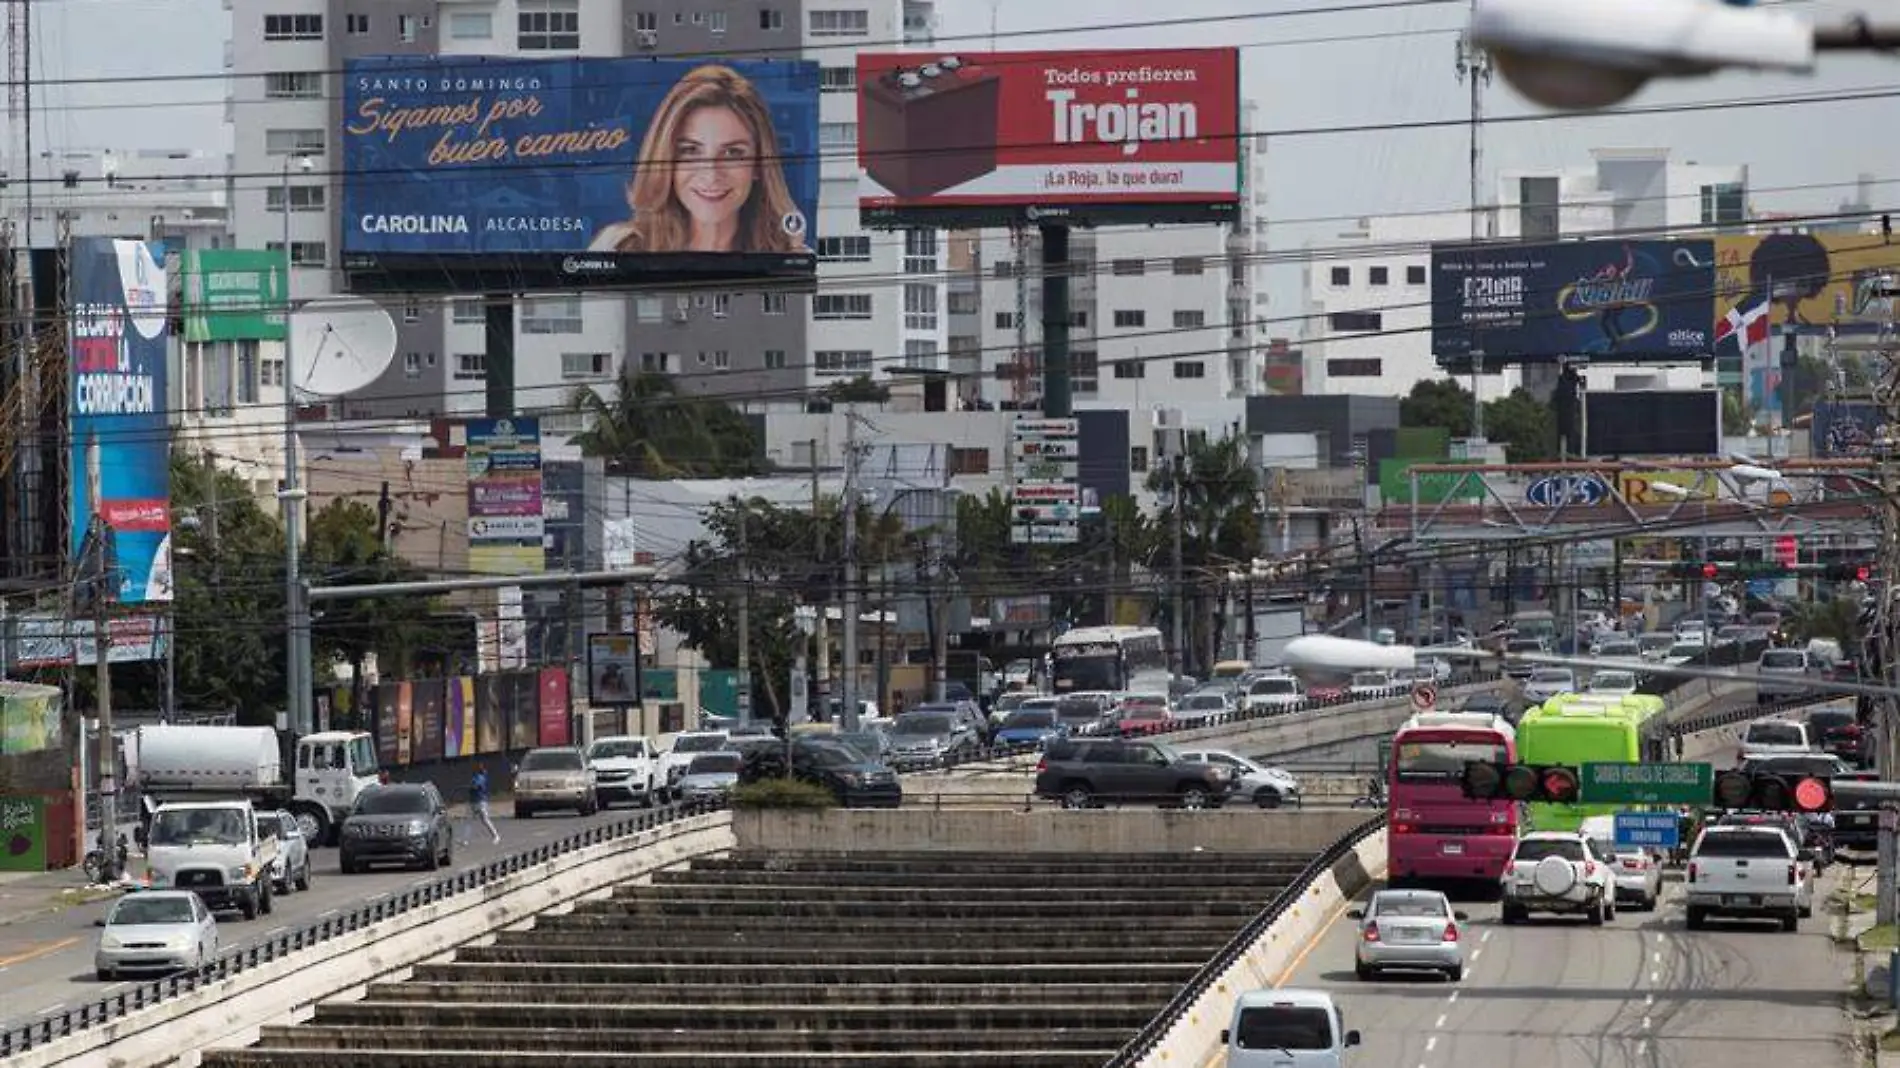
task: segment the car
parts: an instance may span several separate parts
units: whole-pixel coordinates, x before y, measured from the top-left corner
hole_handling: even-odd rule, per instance
[[[1679,641],[1668,648],[1661,659],[1664,664],[1670,666],[1678,666],[1706,653],[1708,647],[1701,641]]]
[[[1812,859],[1803,858],[1803,878],[1810,880],[1819,876],[1834,859],[1834,840],[1835,818],[1832,813],[1810,813],[1762,812],[1742,810],[1721,813],[1709,826],[1772,826],[1780,830],[1796,844],[1798,850],[1805,850],[1812,854]]]
[[[879,763],[888,763],[891,749],[889,737],[882,729],[873,727],[854,732],[840,732],[831,736],[834,740],[850,746],[868,760]]]
[[[1615,917],[1615,893],[1613,876],[1605,860],[1597,855],[1591,839],[1579,832],[1533,832],[1520,839],[1502,877],[1502,897],[1501,922],[1507,925],[1525,922],[1534,911],[1583,915],[1591,926],[1598,926]]]
[[[1812,860],[1783,829],[1771,826],[1714,826],[1705,827],[1694,842],[1685,874],[1685,924],[1692,930],[1704,928],[1711,917],[1771,918],[1778,922],[1783,932],[1796,932],[1804,913],[1812,913],[1811,880],[1802,878],[1801,863]]]
[[[855,749],[827,738],[808,737],[796,739],[789,745],[751,747],[744,754],[738,774],[739,783],[756,782],[771,778],[791,777],[826,788],[841,807],[897,808],[901,805],[903,792],[896,773],[887,765],[867,760]]]
[[[1258,808],[1274,808],[1301,802],[1301,787],[1296,777],[1282,769],[1268,766],[1230,751],[1215,749],[1189,749],[1179,752],[1183,760],[1216,764],[1228,768],[1236,779],[1230,791],[1234,799],[1251,798]]]
[[[1052,738],[1067,737],[1069,730],[1057,717],[1053,708],[1012,712],[998,724],[993,743],[998,746],[1039,748]]]
[[[733,750],[696,754],[676,783],[679,798],[688,802],[714,800],[726,797],[737,784],[743,756]]]
[[[1079,736],[1098,734],[1105,723],[1104,715],[1106,706],[1093,695],[1077,694],[1057,699],[1055,709],[1058,719],[1068,728],[1071,735]]]
[[[1307,695],[1299,679],[1291,675],[1270,674],[1258,677],[1247,684],[1244,707],[1250,712],[1284,712],[1296,710],[1306,702]]]
[[[667,793],[670,777],[667,768],[667,758],[661,756],[647,738],[635,736],[610,736],[599,738],[586,748],[584,768],[594,777],[592,808],[610,808],[617,802],[635,803],[650,808]],[[559,800],[568,797],[563,789],[555,784],[562,776],[536,772],[531,775],[529,793]],[[714,751],[726,745],[726,736],[719,732],[684,734],[675,743],[692,738],[692,745],[707,745]],[[516,780],[516,807],[519,812],[522,798],[521,778],[529,773],[524,765]],[[532,808],[568,806],[537,803]],[[546,771],[555,771],[551,764]]]
[[[1856,767],[1867,767],[1873,763],[1873,732],[1866,729],[1860,722],[1856,711],[1852,706],[1819,708],[1809,711],[1806,724],[1810,739],[1818,742],[1821,749]]]
[[[1229,1026],[1220,1030],[1219,1041],[1225,1051],[1224,1068],[1343,1068],[1346,1049],[1361,1045],[1361,1033],[1345,1027],[1344,1017],[1331,995],[1325,991],[1284,988],[1270,988],[1246,991],[1237,996]]]
[[[1811,688],[1785,680],[1805,680],[1813,671],[1813,665],[1805,649],[1770,648],[1762,651],[1756,663],[1757,685],[1757,704],[1767,704],[1773,701],[1805,696]]]
[[[1168,698],[1158,695],[1131,695],[1119,703],[1113,715],[1117,732],[1124,736],[1130,736],[1165,733],[1173,727]]]
[[[1105,801],[1142,801],[1171,804],[1187,809],[1217,808],[1227,800],[1236,782],[1231,770],[1219,764],[1190,761],[1169,746],[1150,739],[1093,738],[1060,740],[1047,746],[1037,766],[1034,793],[1041,798],[1057,800],[1067,809],[1093,808]]]
[[[1642,659],[1653,662],[1659,662],[1665,659],[1672,647],[1677,644],[1676,635],[1666,632],[1651,632],[1638,635],[1636,640]]]
[[[921,710],[904,713],[896,718],[889,731],[892,765],[900,770],[936,767],[980,751],[984,744],[982,737],[968,720],[951,709],[933,710],[933,706],[921,706]]]
[[[523,755],[516,770],[513,787],[513,812],[516,819],[528,819],[543,811],[567,809],[589,817],[599,810],[601,785],[598,774],[580,749],[566,746],[535,748]],[[647,766],[652,767],[649,750]]]
[[[1642,658],[1642,648],[1637,640],[1617,635],[1606,634],[1598,637],[1590,646],[1590,655],[1597,658],[1633,660]]]
[[[1364,909],[1350,910],[1348,916],[1360,922],[1360,937],[1356,940],[1355,973],[1360,980],[1373,980],[1384,970],[1395,969],[1439,972],[1455,983],[1463,978],[1465,963],[1463,941],[1458,924],[1469,917],[1454,910],[1445,894],[1437,891],[1406,889],[1376,891]]]
[[[1621,670],[1603,670],[1592,673],[1586,693],[1616,696],[1627,696],[1638,693],[1639,680],[1633,672]]]
[[[1563,693],[1574,693],[1579,689],[1574,671],[1568,668],[1555,668],[1539,667],[1534,669],[1523,684],[1524,699],[1533,704],[1541,704]]]
[[[1203,688],[1183,698],[1174,712],[1174,718],[1182,722],[1184,726],[1204,726],[1224,721],[1232,711],[1231,697],[1224,691]]]
[[[1750,722],[1742,737],[1737,756],[1738,763],[1753,757],[1773,755],[1804,755],[1812,751],[1812,745],[1804,723],[1775,719],[1769,719]]]
[[[671,745],[659,758],[659,767],[655,778],[660,789],[668,796],[677,795],[677,783],[693,760],[703,753],[727,751],[728,735],[722,731],[681,732],[674,737]]]
[[[444,801],[432,782],[383,784],[364,791],[340,828],[339,851],[340,870],[346,875],[366,870],[372,864],[395,862],[432,870],[452,863],[454,834]]]
[[[1650,912],[1656,909],[1662,893],[1663,867],[1660,857],[1642,848],[1615,844],[1614,816],[1595,816],[1584,819],[1579,832],[1591,838],[1598,853],[1612,869],[1617,903],[1630,902],[1640,911]]]
[[[1391,677],[1385,671],[1359,671],[1352,674],[1347,686],[1347,693],[1350,698],[1356,700],[1372,699],[1387,696],[1396,688]]]
[[[1881,802],[1871,799],[1848,800],[1836,799],[1832,815],[1834,824],[1830,838],[1836,848],[1870,851],[1878,847]],[[1848,773],[1837,778],[1835,782],[1879,782],[1878,771],[1863,770]]]
[[[160,974],[199,969],[219,955],[219,933],[214,915],[196,893],[180,890],[151,890],[122,896],[96,924],[102,928],[95,948],[94,969],[97,980],[110,983],[124,973]]]
[[[279,893],[287,895],[296,890],[309,890],[312,883],[310,850],[298,822],[289,812],[278,810],[259,812],[256,817],[261,835],[277,837],[279,844],[276,857],[272,861],[272,882]]]

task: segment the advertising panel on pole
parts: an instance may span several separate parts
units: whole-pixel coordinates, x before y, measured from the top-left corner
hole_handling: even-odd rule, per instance
[[[1707,297],[1714,285],[1714,245],[1709,239],[1685,240],[1601,240],[1525,245],[1437,246],[1431,255],[1432,351],[1442,365],[1464,365],[1475,352],[1490,367],[1571,357],[1585,359],[1683,361],[1707,359],[1714,343]]]
[[[1014,544],[1071,544],[1079,540],[1080,519],[1083,513],[1083,491],[1079,481],[1079,420],[1072,418],[1046,418],[1021,415],[1013,424],[1011,442],[1012,481],[1011,490],[1011,539]]]
[[[538,59],[407,55],[346,60],[342,109],[342,267],[356,292],[467,292],[596,287],[645,282],[814,275],[819,174],[817,63],[798,61],[683,61],[635,57]]]
[[[1594,457],[1673,456],[1712,456],[1722,452],[1722,398],[1720,390],[1620,390],[1585,392],[1584,399],[1585,454]]]
[[[288,300],[284,277],[286,262],[283,253],[259,250],[221,249],[217,250],[186,250],[180,253],[182,316],[185,342],[202,342],[236,340],[285,340],[285,312]]]
[[[590,705],[606,707],[638,704],[641,698],[641,673],[640,644],[637,634],[594,633],[588,636],[588,699]]]
[[[1799,334],[1871,335],[1896,322],[1896,290],[1900,288],[1900,259],[1893,244],[1871,233],[1775,233],[1763,235],[1727,235],[1714,238],[1717,267],[1714,289],[1713,322],[1719,324],[1732,315],[1740,316],[1766,305],[1769,330],[1775,334],[1791,323]],[[1724,337],[1716,356],[1739,359],[1737,342]]]
[[[522,417],[509,419],[470,419],[466,426],[466,448],[468,508],[468,568],[474,573],[507,575],[537,573],[544,569],[544,527],[540,436],[537,418]]]
[[[169,602],[173,597],[169,504],[170,430],[167,409],[167,346],[171,311],[162,243],[84,237],[72,242],[70,279],[69,422],[70,550],[78,558],[97,519],[116,582],[116,600],[122,604]]]
[[[1239,52],[1232,48],[978,53],[860,53],[857,60],[858,158],[861,169],[860,216],[866,226],[996,226],[1055,223],[1224,221],[1236,218],[1241,194]]]

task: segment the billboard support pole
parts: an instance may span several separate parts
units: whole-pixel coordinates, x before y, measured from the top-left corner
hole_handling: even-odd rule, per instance
[[[1045,223],[1040,226],[1043,305],[1042,321],[1043,385],[1043,414],[1049,418],[1068,418],[1072,416],[1072,384],[1069,341],[1070,333],[1069,226]]]
[[[490,418],[510,418],[514,415],[516,370],[514,340],[514,305],[511,295],[490,293],[484,298],[485,360],[485,415]]]

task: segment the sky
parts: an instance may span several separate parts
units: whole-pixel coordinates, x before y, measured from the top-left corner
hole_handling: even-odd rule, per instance
[[[1455,3],[1350,13],[1285,15],[1292,11],[1348,6],[1360,0],[1099,0],[938,0],[940,49],[987,49],[993,27],[1001,50],[1238,45],[1246,92],[1257,104],[1268,150],[1269,244],[1280,251],[1326,243],[1358,217],[1393,212],[1462,209],[1467,195],[1467,91],[1454,74],[1455,41],[1465,11]],[[1857,174],[1874,174],[1876,207],[1900,191],[1900,142],[1892,134],[1895,99],[1715,110],[1691,114],[1554,118],[1524,102],[1499,80],[1486,93],[1486,114],[1500,120],[1484,133],[1488,171],[1587,164],[1592,147],[1671,148],[1677,161],[1749,165],[1752,204],[1765,212],[1825,212],[1851,196]],[[33,129],[37,146],[222,149],[222,54],[228,16],[220,0],[60,0],[35,4],[35,77],[45,80],[192,74],[206,79],[42,87],[34,102],[47,106]],[[1830,54],[1813,77],[1736,73],[1651,85],[1632,106],[1738,101],[1765,96],[1900,89],[1900,59]],[[1297,267],[1270,271],[1271,315],[1292,315],[1298,292]],[[1824,22],[1883,7],[1818,1],[1783,5]],[[1446,127],[1398,132],[1363,130],[1367,125],[1450,120]],[[1291,323],[1269,333],[1297,334]]]

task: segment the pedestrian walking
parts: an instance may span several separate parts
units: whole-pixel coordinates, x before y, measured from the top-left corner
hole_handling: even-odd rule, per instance
[[[500,843],[501,837],[492,821],[489,805],[489,780],[483,764],[477,763],[469,787],[470,824],[477,822],[489,833],[494,843]],[[460,844],[469,845],[471,826],[466,826]]]

